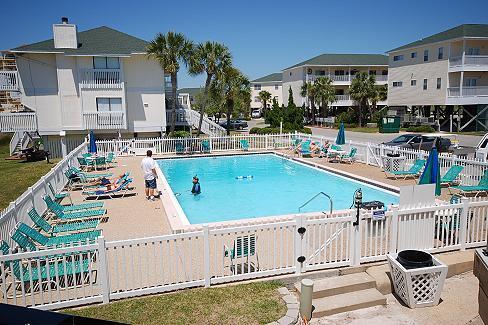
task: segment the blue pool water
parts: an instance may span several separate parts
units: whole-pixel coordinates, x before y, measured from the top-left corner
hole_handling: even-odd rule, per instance
[[[355,190],[361,186],[363,193],[363,201],[377,200],[389,204],[398,202],[398,197],[387,192],[313,168],[297,163],[273,154],[250,155],[157,160],[159,165],[188,220],[192,224],[206,223],[256,217],[280,215],[297,213],[300,206],[321,190],[332,197],[334,210],[346,209],[350,208]],[[304,212],[330,211],[329,201],[324,197],[319,197],[301,210]],[[193,175],[199,176],[202,192],[199,196],[194,196],[190,193]],[[253,175],[252,179],[237,179],[235,177]]]

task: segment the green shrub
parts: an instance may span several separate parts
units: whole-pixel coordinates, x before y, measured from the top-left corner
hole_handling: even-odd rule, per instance
[[[346,126],[346,124],[350,124],[357,123],[358,119],[358,117],[355,111],[353,110],[347,110],[349,111],[345,111],[337,115],[336,120],[337,123],[343,122]]]
[[[254,127],[250,129],[249,133],[252,134],[258,134],[258,131],[262,128],[256,127]]]
[[[411,126],[406,129],[407,132],[426,133],[430,133],[435,132],[435,129],[431,126],[427,125],[423,125],[421,126]]]
[[[255,127],[250,130],[250,134],[257,134],[261,135],[266,134],[279,134],[280,132],[280,128],[273,127],[269,127],[259,128]],[[297,130],[287,129],[283,128],[282,133],[293,133],[296,131],[302,133],[311,134],[312,130],[309,128],[305,127]]]
[[[188,131],[184,131],[180,130],[182,131],[175,131],[169,134],[169,137],[180,138],[185,138],[190,137],[190,133]]]
[[[312,134],[312,132],[311,128],[305,127],[302,128],[304,129],[299,130],[299,132],[307,134]]]

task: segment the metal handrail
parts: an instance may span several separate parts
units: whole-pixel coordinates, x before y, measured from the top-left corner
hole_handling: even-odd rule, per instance
[[[332,213],[333,209],[333,202],[330,196],[327,194],[323,192],[320,192],[318,193],[302,205],[298,208],[298,211],[301,212],[301,209],[307,205],[316,198],[321,195],[322,195],[328,198],[330,202],[330,213]]]

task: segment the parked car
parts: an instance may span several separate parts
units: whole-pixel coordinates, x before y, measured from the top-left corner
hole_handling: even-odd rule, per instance
[[[434,143],[438,138],[437,148],[439,152],[445,152],[450,151],[451,144],[451,140],[447,138],[417,134],[405,134],[399,136],[392,140],[382,144],[389,146],[394,146],[404,148],[421,150],[430,151],[434,145]]]
[[[253,110],[251,115],[253,119],[254,118],[260,118],[261,116],[261,110],[257,109],[256,109],[254,110]]]
[[[246,121],[240,120],[230,120],[230,130],[241,130],[248,127],[248,123]],[[227,129],[227,121],[222,121],[220,124],[222,127]]]
[[[488,133],[486,133],[482,138],[478,144],[475,150],[475,158],[480,159],[484,161],[487,161],[488,159]]]

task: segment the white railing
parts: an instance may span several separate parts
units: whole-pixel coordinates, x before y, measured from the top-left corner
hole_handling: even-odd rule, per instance
[[[350,95],[346,94],[348,95],[336,95],[336,102],[343,101],[347,101],[351,100],[351,99]]]
[[[388,75],[375,75],[375,78],[377,82],[384,82],[388,81]]]
[[[469,97],[484,96],[488,96],[488,86],[463,86],[462,91],[462,97]],[[448,97],[459,97],[461,96],[461,92],[459,87],[451,87],[449,88],[448,89]]]
[[[357,226],[355,209],[335,212],[331,215],[317,214],[298,215],[280,219],[268,219],[256,224],[249,222],[225,227],[205,225],[194,231],[168,235],[106,242],[102,236],[95,242],[78,246],[19,253],[0,254],[0,281],[1,302],[45,309],[52,309],[91,303],[158,293],[191,287],[208,286],[229,282],[293,273],[297,275],[311,271],[346,266],[356,266],[367,262],[385,260],[387,253],[395,253],[404,249],[422,249],[433,253],[457,250],[486,245],[488,218],[485,212],[488,207],[488,201],[472,202],[463,199],[461,203],[398,210],[398,207],[390,207],[383,218],[375,219],[371,211],[361,210]],[[41,286],[33,276],[47,265],[56,263],[66,267],[55,267],[44,273]],[[23,278],[15,274],[13,267],[16,260],[24,267]],[[82,261],[83,267],[75,269],[70,261]]]
[[[103,89],[107,88],[118,89],[122,89],[122,82],[123,82],[120,69],[80,69],[81,79],[81,88]]]
[[[453,57],[449,58],[449,65],[450,67],[461,66],[462,64],[462,56],[456,56],[458,57]]]
[[[465,55],[465,59],[464,64],[467,65],[473,65],[477,66],[486,65],[488,66],[488,55]]]
[[[18,79],[18,75],[17,71],[0,71],[0,91],[15,91],[19,90]]]
[[[63,159],[59,162],[45,175],[15,200],[9,204],[9,206],[0,213],[0,240],[6,240],[10,245],[14,245],[9,234],[10,232],[18,222],[24,222],[30,224],[30,219],[26,213],[34,206],[39,213],[44,213],[47,208],[43,200],[43,196],[50,194],[48,184],[49,182],[56,191],[61,191],[67,185],[67,179],[64,173],[70,166],[78,166],[77,156],[86,151],[87,145],[85,142],[72,151]]]
[[[26,148],[29,143],[31,138],[30,137],[28,132],[20,131],[16,131],[18,132],[15,132],[10,141],[9,146],[9,151],[10,155],[14,154],[17,148],[21,150]]]
[[[37,131],[37,122],[36,113],[26,112],[27,113],[22,113],[0,113],[0,132],[6,132],[29,131]]]
[[[124,112],[119,112],[114,111],[110,112],[83,112],[84,129],[127,129],[126,118]]]
[[[178,109],[176,112],[176,125],[190,125],[195,128],[198,128],[200,116],[200,113],[194,110],[190,109]],[[202,123],[202,127],[201,131],[208,135],[215,136],[226,136],[226,129],[209,119],[208,117],[204,116]],[[168,125],[171,124],[172,110],[167,110],[166,113],[167,121],[166,119]]]
[[[330,79],[334,82],[348,82],[352,81],[355,77],[357,75],[307,75],[305,80],[313,82],[317,80],[318,78],[322,77],[326,77]],[[375,75],[376,82],[384,82],[388,80],[388,76],[386,75]]]

